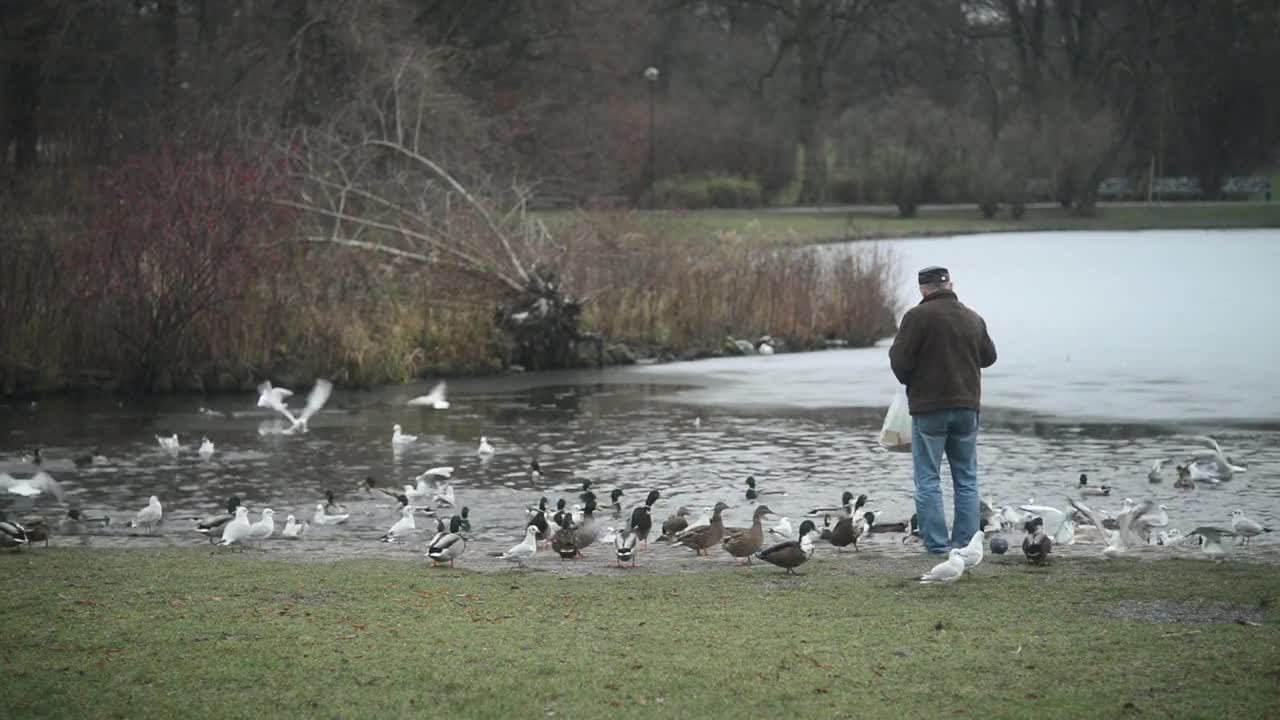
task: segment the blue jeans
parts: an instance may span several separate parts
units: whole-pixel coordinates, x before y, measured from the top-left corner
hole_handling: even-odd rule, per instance
[[[964,547],[980,528],[980,503],[977,482],[976,442],[978,426],[978,412],[968,409],[954,409],[912,416],[912,450],[915,488],[914,497],[921,538],[930,553],[945,554],[950,547]],[[949,544],[939,473],[944,450],[950,467],[954,491],[954,510],[953,527]]]

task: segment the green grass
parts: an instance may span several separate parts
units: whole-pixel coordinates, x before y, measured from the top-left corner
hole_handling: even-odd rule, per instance
[[[919,586],[909,579],[930,564],[924,558],[875,563],[864,557],[812,561],[799,577],[787,577],[775,568],[719,569],[696,575],[644,575],[562,578],[541,571],[476,574],[392,561],[293,564],[192,549],[104,551],[90,548],[53,548],[0,555],[7,581],[0,592],[5,710],[8,717],[176,717],[192,713],[239,718],[256,712],[295,717],[648,717],[775,717],[805,713],[810,717],[1069,716],[1265,717],[1280,708],[1280,623],[1269,609],[1260,625],[1142,622],[1111,619],[1105,611],[1119,601],[1214,601],[1254,613],[1280,602],[1280,568],[1236,563],[1218,566],[1202,561],[1061,561],[1048,569],[1028,569],[1011,556],[993,558],[953,587]]]
[[[916,218],[901,219],[887,212],[782,212],[766,210],[714,210],[641,213],[656,231],[694,238],[722,237],[773,243],[798,244],[854,239],[887,238],[1011,231],[1167,229],[1182,228],[1241,228],[1280,227],[1280,203],[1268,204],[1178,205],[1154,206],[1102,206],[1095,217],[1079,217],[1067,209],[1034,207],[1027,210],[1023,218],[1014,221],[1006,212],[989,220],[983,219],[974,207],[923,210]],[[567,213],[549,213],[552,219],[567,217]]]

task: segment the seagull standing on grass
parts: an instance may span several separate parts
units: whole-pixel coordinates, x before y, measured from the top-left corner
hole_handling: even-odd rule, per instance
[[[1230,516],[1232,531],[1238,536],[1243,538],[1242,544],[1249,544],[1252,538],[1262,534],[1271,532],[1271,528],[1265,527],[1259,523],[1245,516],[1242,509],[1233,510]]]
[[[144,528],[146,533],[149,534],[153,532],[154,528],[162,519],[163,513],[162,506],[157,496],[150,496],[148,505],[138,512],[131,526]]]
[[[921,576],[919,580],[919,584],[953,583],[961,578],[965,569],[965,561],[961,549],[952,549],[949,554],[949,558],[933,567],[930,571]]]
[[[536,551],[536,543],[537,527],[531,525],[526,527],[525,536],[522,541],[505,552],[497,554],[497,557],[504,559],[510,562],[515,562],[520,567],[525,567],[524,563],[535,555]]]
[[[243,505],[236,507],[235,518],[223,528],[221,546],[227,546],[242,544],[249,538],[252,526],[248,518],[248,508]]]
[[[446,384],[442,381],[435,386],[428,394],[414,398],[407,402],[409,406],[421,406],[430,407],[437,410],[449,409],[450,405],[446,398]]]

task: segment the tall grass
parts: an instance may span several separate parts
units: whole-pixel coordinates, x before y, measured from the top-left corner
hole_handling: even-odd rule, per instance
[[[264,377],[288,377],[302,383],[320,375],[350,387],[404,382],[426,376],[488,373],[504,368],[510,342],[494,323],[495,294],[451,273],[343,247],[297,243],[277,238],[278,253],[272,271],[257,277],[237,302],[199,316],[185,327],[165,368],[150,380],[149,390],[247,390]],[[801,249],[769,248],[725,234],[710,241],[630,213],[584,215],[557,226],[566,292],[584,302],[584,328],[612,341],[684,355],[718,350],[727,336],[748,337],[771,334],[803,347],[831,337],[865,345],[893,331],[892,257],[882,250],[860,247]],[[86,300],[76,274],[74,245],[96,242],[74,216],[34,218],[30,215],[3,220],[5,243],[0,262],[0,311],[6,319],[0,334],[0,379],[6,392],[110,383],[130,390],[137,356],[112,332],[111,303]]]

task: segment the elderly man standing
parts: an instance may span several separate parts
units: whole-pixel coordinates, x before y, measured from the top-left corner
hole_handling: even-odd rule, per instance
[[[915,491],[914,496],[921,536],[930,554],[946,554],[950,547],[964,547],[980,528],[980,502],[977,481],[976,441],[979,419],[982,368],[992,367],[998,357],[983,318],[958,300],[947,269],[934,266],[918,271],[918,283],[923,300],[904,315],[889,353],[891,367],[898,380],[906,387],[912,423],[912,449]],[[953,527],[949,544],[940,483],[939,468],[944,451],[947,457],[954,486],[954,510]]]

